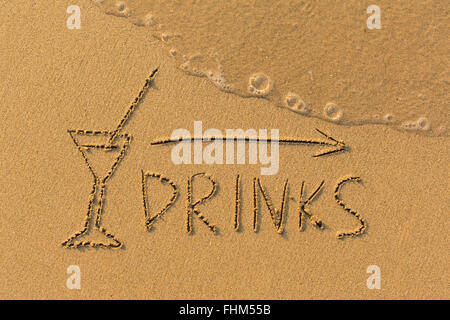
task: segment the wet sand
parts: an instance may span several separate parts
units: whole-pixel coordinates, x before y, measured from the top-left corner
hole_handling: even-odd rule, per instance
[[[142,32],[153,36],[186,74],[207,78],[221,90],[245,97],[258,96],[271,101],[274,106],[289,109],[294,112],[291,116],[303,121],[302,117],[308,116],[339,124],[352,125],[375,123],[391,126],[399,130],[413,131],[432,136],[441,135],[448,136],[449,65],[447,55],[450,45],[448,40],[449,10],[445,1],[424,1],[420,3],[393,3],[389,1],[379,1],[380,13],[380,29],[368,29],[366,21],[370,15],[366,9],[373,3],[365,1],[336,1],[332,2],[299,0],[295,1],[223,1],[171,1],[157,2],[104,0],[99,5],[100,11],[123,19],[141,28]]]

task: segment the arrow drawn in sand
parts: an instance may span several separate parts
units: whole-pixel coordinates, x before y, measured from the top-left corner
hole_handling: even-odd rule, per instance
[[[223,137],[182,137],[175,139],[168,138],[155,140],[150,143],[152,145],[159,145],[183,142],[187,142],[191,143],[196,141],[207,142],[212,142],[217,140],[221,140],[247,143],[251,142],[260,143],[267,143],[278,142],[279,144],[296,145],[304,144],[315,145],[328,146],[331,148],[313,155],[312,157],[319,157],[349,150],[349,147],[341,140],[336,139],[316,128],[316,131],[326,138],[325,140],[295,139],[297,138],[268,139],[245,137],[235,137],[231,138]]]

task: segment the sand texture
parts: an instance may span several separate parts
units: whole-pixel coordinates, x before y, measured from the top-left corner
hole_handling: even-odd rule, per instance
[[[0,299],[129,299],[449,299],[449,127],[448,4],[444,1],[425,1],[408,5],[382,1],[382,30],[366,30],[367,3],[354,0],[327,6],[325,1],[257,1],[177,1],[145,2],[16,0],[0,2],[0,94],[1,98],[0,235]],[[279,136],[303,141],[297,144],[279,144],[279,173],[262,176],[260,164],[174,164],[170,157],[173,144],[150,144],[159,139],[168,139],[177,127],[193,132],[195,120],[207,128],[279,129]],[[81,268],[81,290],[70,290],[65,286],[70,264]],[[369,290],[366,284],[368,265],[380,266],[381,289]],[[69,5],[81,7],[81,29],[66,28]],[[104,213],[97,221],[86,215],[90,206]],[[159,68],[153,82],[139,95],[151,72]],[[133,112],[116,132],[121,118],[134,103]],[[78,233],[83,248],[65,241]],[[82,231],[87,220],[91,221],[85,235]],[[211,196],[198,204],[194,203],[211,192]],[[339,152],[321,155],[342,146]]]

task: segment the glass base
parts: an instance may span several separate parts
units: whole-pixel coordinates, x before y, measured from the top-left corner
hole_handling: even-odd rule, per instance
[[[122,244],[114,235],[109,233],[105,228],[102,227],[98,228],[94,228],[88,231],[82,232],[82,231],[75,234],[61,244],[63,247],[70,248],[84,248],[88,247],[95,248],[99,248],[99,247],[116,249],[121,248]]]

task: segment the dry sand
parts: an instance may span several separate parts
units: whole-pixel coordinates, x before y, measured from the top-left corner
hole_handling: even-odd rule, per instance
[[[206,78],[187,76],[174,59],[146,29],[112,15],[107,15],[93,1],[77,0],[83,14],[81,30],[68,30],[66,9],[73,1],[25,1],[3,2],[0,12],[1,73],[0,90],[2,99],[1,144],[1,220],[0,298],[47,298],[246,299],[328,299],[449,298],[448,245],[449,140],[447,136],[397,130],[385,125],[345,126],[295,114],[285,108],[277,108],[271,99],[246,98],[219,90]],[[149,146],[153,139],[168,137],[176,127],[192,131],[194,120],[202,120],[204,128],[279,128],[281,136],[321,140],[316,128],[342,140],[350,147],[349,151],[319,158],[310,157],[322,149],[319,145],[280,146],[280,172],[273,176],[261,176],[259,165],[174,165],[170,159],[171,146]],[[59,244],[82,227],[92,183],[92,176],[68,133],[67,129],[113,130],[150,73],[158,65],[160,71],[153,85],[122,131],[133,136],[129,149],[108,185],[102,224],[123,242],[122,249],[66,249]],[[179,196],[174,206],[155,222],[150,232],[145,229],[141,185],[141,170],[163,174],[178,184]],[[201,212],[220,230],[215,236],[197,217],[193,217],[193,235],[186,234],[186,179],[197,172],[208,172],[219,185],[216,195],[201,207]],[[260,178],[278,209],[285,179],[289,178],[289,198],[284,233],[280,235],[272,226],[269,211],[261,201],[259,232],[253,233],[252,177]],[[326,185],[309,210],[325,223],[325,230],[318,230],[307,221],[303,232],[298,231],[297,199],[304,180],[309,194],[323,179]],[[338,206],[333,196],[336,183],[347,176],[361,176],[362,183],[350,183],[343,187],[341,194],[347,205],[358,212],[368,223],[368,228],[362,236],[337,240],[336,231],[357,229],[359,220]],[[152,215],[170,198],[171,189],[149,181],[149,201]],[[234,231],[235,180],[238,173],[241,177],[242,187],[240,232]],[[81,290],[69,290],[66,286],[68,265],[79,265],[82,273]],[[366,285],[368,265],[378,265],[381,270],[381,290],[369,290]],[[427,115],[440,118],[440,125],[448,125],[448,105],[441,105]],[[199,179],[193,194],[197,197],[209,186]],[[391,88],[388,84],[382,88],[388,96]],[[366,103],[362,95],[353,104]]]

